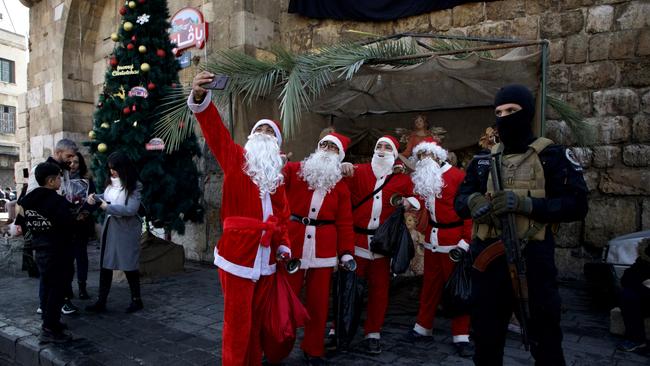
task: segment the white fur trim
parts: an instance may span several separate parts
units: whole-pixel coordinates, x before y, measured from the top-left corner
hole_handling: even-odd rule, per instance
[[[468,344],[469,340],[469,335],[454,335],[453,338],[453,343],[467,342]]]
[[[384,257],[383,255],[377,254],[372,252],[368,249],[357,246],[355,246],[355,256],[366,259],[373,260],[375,259]]]
[[[380,333],[378,332],[372,332],[374,333],[369,333],[364,337],[367,339],[381,339]]]
[[[384,137],[382,137],[378,139],[376,144],[375,147],[376,150],[376,145],[380,142],[384,142],[390,144],[393,149],[393,154],[396,159],[398,155],[398,150],[396,145],[393,142],[393,141],[388,138]]]
[[[470,246],[464,239],[462,239],[458,242],[457,246],[467,252],[469,250]]]
[[[313,258],[301,258],[301,264],[300,269],[316,268],[327,268],[336,267],[338,261],[336,257],[332,257],[322,258],[315,257]]]
[[[282,245],[280,245],[277,250],[278,255],[279,254],[284,253],[288,253],[291,257],[291,249],[286,246]]]
[[[423,327],[420,325],[416,323],[414,326],[413,330],[417,333],[423,336],[432,336],[432,329],[430,329]]]
[[[346,262],[353,259],[353,256],[349,254],[345,254],[341,257],[341,261],[344,262]]]
[[[420,202],[414,197],[408,197],[407,200],[416,211],[419,211],[421,207]]]
[[[326,136],[322,138],[319,142],[319,144],[324,141],[328,141],[333,143],[338,147],[339,151],[338,156],[339,154],[339,160],[342,161],[345,157],[345,152],[343,148],[342,142],[336,137],[332,135],[326,135]]]
[[[257,255],[255,261],[255,267],[248,267],[233,263],[218,254],[217,248],[215,246],[214,253],[215,259],[214,264],[223,270],[229,273],[242,278],[250,279],[254,281],[258,280],[262,275],[270,275],[276,272],[276,264],[268,265],[268,253],[263,252],[270,252],[270,248],[259,246]],[[261,262],[266,256],[267,262]]]
[[[194,96],[192,91],[188,97],[187,104],[191,111],[196,114],[196,113],[200,113],[206,110],[208,107],[211,101],[211,90],[207,90],[204,98],[201,104],[196,104],[194,101]]]
[[[442,161],[446,161],[448,156],[448,152],[443,148],[436,143],[428,142],[421,142],[413,149],[412,154],[417,157],[418,154],[422,152],[427,152],[431,153],[435,156]]]
[[[275,121],[268,119],[259,119],[261,120],[257,121],[251,130],[252,135],[255,130],[255,129],[261,125],[266,124],[270,126],[273,130],[278,141],[278,145],[281,146],[282,144],[282,135],[280,131],[278,126]]]

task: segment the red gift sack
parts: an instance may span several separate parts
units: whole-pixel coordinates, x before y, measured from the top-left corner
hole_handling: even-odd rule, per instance
[[[274,363],[278,363],[289,355],[294,345],[296,337],[296,328],[304,326],[309,319],[307,311],[291,288],[286,276],[289,275],[283,267],[279,264],[273,283],[269,288],[263,307],[262,342],[262,348],[268,361]]]

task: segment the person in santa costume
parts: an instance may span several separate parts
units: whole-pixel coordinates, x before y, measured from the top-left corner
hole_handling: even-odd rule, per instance
[[[396,209],[391,204],[391,198],[400,197],[406,198],[401,201],[407,209],[419,210],[420,205],[416,198],[411,196],[413,192],[413,185],[408,175],[399,173],[393,174],[393,167],[398,154],[399,143],[395,137],[387,135],[378,139],[371,163],[353,165],[349,163],[343,163],[342,169],[351,194],[353,213],[355,252],[355,258],[357,262],[357,275],[368,280],[368,303],[367,316],[364,326],[365,339],[360,346],[361,350],[369,354],[376,355],[381,353],[380,332],[383,324],[388,303],[388,297],[390,274],[390,258],[370,252],[369,245],[376,230]]]
[[[334,132],[326,135],[319,142],[316,151],[300,162],[289,162],[284,167],[285,185],[291,211],[289,230],[293,255],[301,260],[300,270],[288,278],[291,286],[297,295],[305,285],[305,304],[311,319],[305,324],[304,335],[301,347],[303,349],[306,363],[310,365],[324,365],[324,334],[328,312],[330,280],[334,268],[340,263],[343,268],[352,268],[356,266],[352,255],[354,250],[350,193],[346,184],[342,182],[341,163],[345,156],[345,151],[351,140],[345,136]]]
[[[212,81],[214,74],[203,71],[194,78],[192,92],[188,99],[188,105],[198,120],[207,144],[224,172],[222,206],[223,234],[214,250],[215,263],[219,268],[219,275],[224,297],[224,321],[222,337],[222,365],[260,365],[262,359],[261,334],[263,294],[271,285],[276,269],[276,257],[290,257],[290,243],[286,227],[290,214],[284,188],[282,171],[283,163],[280,154],[282,139],[279,124],[269,119],[262,119],[255,124],[244,147],[235,144],[211,99],[211,93],[200,86]]]
[[[420,296],[420,304],[416,323],[406,336],[408,340],[416,342],[432,340],[432,331],[437,308],[441,300],[443,289],[456,264],[450,259],[449,252],[456,247],[466,252],[471,241],[472,223],[470,219],[463,220],[454,211],[454,200],[457,191],[465,176],[463,171],[446,162],[448,153],[432,139],[427,138],[413,149],[413,155],[417,160],[416,169],[411,175],[414,186],[414,191],[426,208],[422,222],[427,223],[425,233],[425,249],[423,281]],[[470,321],[469,314],[453,317],[451,324],[454,344],[460,356],[470,358],[473,354],[473,349],[469,341],[469,329]]]

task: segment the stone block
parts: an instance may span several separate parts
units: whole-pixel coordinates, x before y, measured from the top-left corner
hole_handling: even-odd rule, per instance
[[[623,62],[620,68],[621,76],[621,85],[627,86],[642,87],[650,86],[650,60],[646,58],[641,60]]]
[[[547,120],[546,123],[546,136],[553,141],[558,144],[567,145],[573,145],[572,133],[565,121],[561,120]]]
[[[641,108],[644,113],[650,114],[650,90],[643,92],[641,103]]]
[[[499,38],[512,34],[512,26],[511,22],[507,21],[486,21],[474,26],[468,27],[468,34],[472,36],[486,37]]]
[[[562,62],[564,53],[565,40],[561,38],[559,39],[550,40],[549,55],[549,60],[551,64]]]
[[[579,8],[592,5],[597,1],[594,0],[564,0],[559,2],[560,4],[560,10],[567,10]]]
[[[516,38],[524,40],[535,40],[539,39],[539,16],[529,16],[525,17],[515,18],[512,22],[512,28],[513,34]]]
[[[594,92],[592,96],[594,112],[598,115],[624,115],[637,113],[640,109],[639,97],[635,91],[631,89],[609,89],[611,90],[606,90]]]
[[[650,142],[650,115],[646,114],[639,114],[634,117],[633,122],[632,128],[633,134],[633,140],[639,142]]]
[[[637,41],[636,55],[639,56],[646,56],[650,55],[650,29],[647,28],[640,31]]]
[[[588,64],[578,65],[571,68],[571,90],[576,91],[591,89],[600,89],[612,86],[617,82],[618,70],[615,64],[611,62],[600,62]]]
[[[578,161],[583,168],[587,169],[591,167],[594,153],[592,148],[586,147],[571,147]]]
[[[559,230],[555,236],[556,246],[563,248],[575,248],[581,246],[581,238],[582,232],[583,222],[579,221],[580,222],[563,223],[559,226]]]
[[[556,6],[559,2],[552,0],[525,0],[525,6],[526,14],[530,15],[535,14],[540,14],[540,13],[556,11],[558,7]]]
[[[641,230],[650,230],[650,198],[644,198],[643,201],[643,211],[641,214]]]
[[[616,23],[619,29],[638,29],[650,26],[650,9],[650,2],[644,1],[630,1],[627,5],[616,19]]]
[[[607,168],[615,166],[620,160],[620,147],[616,146],[595,146],[593,149],[594,156],[593,157],[593,163],[594,167],[601,168]]]
[[[496,20],[511,19],[524,16],[526,15],[525,8],[525,0],[510,0],[508,1],[500,1],[488,2],[485,4],[486,20]]]
[[[452,12],[451,8],[446,10],[442,10],[430,13],[430,17],[429,21],[431,25],[432,31],[445,31],[450,29],[452,24]]]
[[[326,22],[323,26],[319,27],[313,29],[312,47],[320,47],[335,44],[341,36],[341,30],[339,26],[334,23]]]
[[[485,20],[485,8],[484,3],[470,3],[457,6],[452,9],[452,25],[455,27],[461,27],[479,23]]]
[[[628,30],[624,31],[615,32],[611,33],[611,38],[609,52],[609,59],[623,59],[630,58],[634,57],[635,51],[636,41],[638,37],[638,30]]]
[[[612,38],[609,33],[602,33],[591,36],[589,40],[589,61],[591,62],[604,60],[608,59],[610,51],[611,43]]]
[[[549,38],[566,37],[566,36],[578,33],[584,28],[584,17],[581,10],[575,10],[561,13],[546,13],[541,16],[540,26],[541,38]]]
[[[552,65],[549,67],[548,82],[549,88],[555,92],[567,92],[569,89],[569,67],[564,65]]]
[[[583,63],[587,60],[588,46],[589,48],[588,36],[584,35],[574,35],[567,37],[565,47],[565,63],[569,64],[576,63]]]
[[[609,5],[603,5],[601,6],[596,6],[589,9],[587,17],[586,31],[590,33],[596,33],[605,32],[610,30],[612,25],[614,13],[614,7]]]
[[[601,175],[601,180],[599,184],[599,189],[604,193],[616,195],[650,195],[650,172],[646,169],[628,169],[612,169],[605,172]]]
[[[583,176],[589,192],[592,192],[597,190],[600,179],[600,175],[599,171],[595,170],[588,170],[583,172]]]
[[[636,231],[637,205],[633,199],[625,199],[618,197],[606,197],[591,199],[589,203],[589,211],[585,220],[585,241],[590,244],[600,248],[604,246],[609,240],[617,236]]]
[[[591,115],[592,113],[591,93],[586,91],[580,92],[568,93],[564,95],[564,100],[570,105],[576,109],[581,115],[586,116]]]
[[[635,167],[645,167],[650,165],[650,145],[640,144],[631,144],[633,145],[628,145],[623,148],[623,163],[628,166]]]
[[[558,272],[558,278],[565,280],[580,280],[584,279],[583,271],[585,263],[591,263],[599,259],[595,258],[582,247],[572,247],[568,248],[562,247],[556,247],[555,252],[555,261]],[[577,240],[580,238],[576,238],[573,240]]]
[[[423,14],[399,19],[399,21],[394,22],[394,29],[396,33],[414,32],[415,33],[427,33],[430,29],[430,15],[427,13]]]
[[[630,139],[631,131],[631,123],[629,118],[622,116],[610,117],[602,118],[598,126],[597,125],[598,136],[597,141],[603,144],[619,143],[628,141]],[[586,122],[590,124],[590,121]]]
[[[313,42],[312,33],[311,31],[295,31],[287,33],[282,37],[284,42],[284,46],[294,52],[303,52],[312,49],[312,47],[318,47],[319,45],[315,43]],[[332,43],[324,43],[320,45],[321,46]],[[324,42],[327,40],[323,40]]]

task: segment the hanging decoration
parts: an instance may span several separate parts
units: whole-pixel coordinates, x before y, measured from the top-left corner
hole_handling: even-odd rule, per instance
[[[136,23],[143,25],[148,22],[150,17],[148,14],[142,14],[137,18]]]

